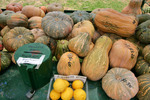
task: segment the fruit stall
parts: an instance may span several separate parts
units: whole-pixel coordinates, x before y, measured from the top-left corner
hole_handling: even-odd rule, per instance
[[[53,3],[46,6],[37,7],[30,5],[23,6],[18,3],[11,3],[7,5],[5,9],[0,10],[0,88],[0,100],[59,100],[63,99],[68,100],[138,100],[149,100],[150,96],[150,26],[150,10],[149,5],[150,3],[145,0],[130,0],[129,4],[120,12],[110,8],[97,8],[92,11],[70,10],[64,10],[64,7],[58,3]]]

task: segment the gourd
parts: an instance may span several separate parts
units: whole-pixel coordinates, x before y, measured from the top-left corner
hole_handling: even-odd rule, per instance
[[[65,53],[61,56],[59,61],[58,62],[57,66],[57,70],[60,75],[78,75],[80,71],[81,66],[80,63],[79,58],[75,53],[71,52],[67,52]]]
[[[81,71],[84,76],[87,76],[88,79],[94,81],[96,81],[102,78],[106,73],[108,69],[109,65],[109,59],[108,55],[110,50],[112,46],[112,41],[109,37],[105,36],[102,36],[98,38],[94,46],[94,47],[88,54],[84,59],[82,64]]]
[[[134,97],[137,93],[139,89],[138,82],[138,81],[133,72],[131,72],[131,71],[124,68],[113,68],[111,69],[110,69],[102,79],[102,87],[106,94],[111,98],[115,100],[129,100]]]
[[[135,30],[137,26],[138,22],[136,17],[134,16],[123,14],[115,10],[108,8],[104,10],[103,10],[96,14],[94,21],[95,24],[98,29],[104,32],[117,34],[118,35],[124,37],[128,37],[132,36],[135,32]]]
[[[137,17],[139,21],[138,20],[138,24],[140,24],[150,19],[150,15],[148,14],[142,14],[135,16]]]

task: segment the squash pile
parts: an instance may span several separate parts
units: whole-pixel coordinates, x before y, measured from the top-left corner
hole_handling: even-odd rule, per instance
[[[109,97],[113,99],[124,100],[128,100],[136,96],[141,100],[145,99],[150,98],[150,80],[149,82],[150,72],[150,14],[142,14],[141,8],[142,0],[131,0],[128,6],[123,9],[121,13],[113,9],[107,8],[98,8],[94,9],[91,13],[84,11],[79,10],[75,11],[71,14],[64,13],[64,9],[62,5],[56,3],[46,6],[36,7],[29,5],[23,7],[19,4],[11,4],[7,6],[7,9],[0,14],[0,26],[1,30],[0,35],[0,55],[1,53],[0,60],[1,58],[0,72],[10,65],[8,61],[4,56],[3,52],[8,53],[14,53],[17,49],[25,44],[36,42],[46,44],[51,50],[53,55],[58,62],[57,67],[58,74],[63,75],[76,75],[80,74],[86,76],[89,80],[94,81],[102,80],[102,86],[104,90]],[[16,8],[12,7],[12,5],[16,5]],[[6,63],[5,58],[7,61]]]

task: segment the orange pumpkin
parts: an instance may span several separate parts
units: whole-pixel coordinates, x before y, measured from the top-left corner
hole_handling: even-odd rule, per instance
[[[10,28],[7,26],[5,26],[1,31],[0,33],[2,37],[8,32],[10,31]]]
[[[96,14],[94,21],[95,24],[98,29],[104,32],[113,33],[119,35],[123,37],[128,37],[132,36],[135,32],[135,30],[137,26],[138,22],[135,16],[134,16],[123,14],[115,10],[107,8],[108,9],[102,10]]]
[[[38,16],[35,16],[31,17],[28,21],[28,25],[29,23],[28,27],[31,29],[35,28],[39,28],[42,29],[41,25],[42,19],[43,18]]]
[[[22,10],[23,6],[19,3],[11,3],[6,6],[6,10],[10,10],[15,12],[20,11]]]
[[[45,14],[47,10],[48,9],[44,6],[40,6],[39,8],[43,10],[44,12]]]
[[[113,67],[118,67],[125,68],[131,70],[134,66],[136,64],[138,53],[137,47],[132,43],[128,41],[123,39],[120,39],[114,43],[110,52],[109,59],[110,57],[110,66]]]
[[[80,71],[81,65],[80,64],[79,57],[75,54],[72,52],[67,52],[65,53],[61,56],[59,61],[57,65],[57,70],[60,75],[78,75]]]
[[[63,13],[64,9],[65,8],[61,5],[63,4],[58,3],[50,3],[52,4],[48,5],[47,10],[47,12],[58,11],[62,11]]]
[[[34,36],[34,38],[35,40],[40,37],[44,35],[46,35],[42,29],[34,28],[36,29],[32,29],[31,31]]]

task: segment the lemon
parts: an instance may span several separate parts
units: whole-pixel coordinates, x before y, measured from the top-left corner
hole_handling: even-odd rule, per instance
[[[86,98],[86,92],[82,89],[76,89],[74,92],[73,96],[75,100],[85,100]]]
[[[61,99],[64,100],[71,100],[73,96],[73,89],[69,87],[67,87],[64,92],[61,93]]]
[[[67,86],[66,82],[62,79],[56,79],[53,85],[53,87],[55,91],[60,93],[64,91],[67,87]]]
[[[57,92],[53,89],[50,93],[50,98],[53,100],[58,100],[60,97],[60,93]]]
[[[69,82],[66,80],[64,80],[68,88],[69,85]]]
[[[75,80],[74,82],[73,80],[72,87],[74,89],[82,89],[84,85],[82,81],[80,80]]]

